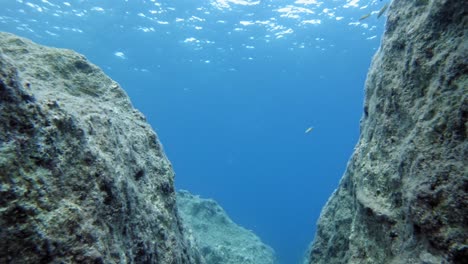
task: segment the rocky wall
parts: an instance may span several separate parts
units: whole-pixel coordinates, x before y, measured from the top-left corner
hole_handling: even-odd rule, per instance
[[[178,213],[173,183],[174,173],[155,134],[141,113],[133,108],[128,97],[120,86],[82,56],[72,51],[45,47],[35,44],[28,40],[6,33],[0,34],[0,263],[181,263],[194,264],[202,261],[195,248],[186,237]]]
[[[467,60],[468,2],[455,0],[393,0],[389,8],[385,31],[380,48],[373,59],[366,82],[366,95],[361,127],[361,135],[341,182],[323,209],[318,224],[316,236],[311,248],[309,262],[317,264],[348,263],[465,263],[468,259],[468,158],[467,129],[468,101]]]

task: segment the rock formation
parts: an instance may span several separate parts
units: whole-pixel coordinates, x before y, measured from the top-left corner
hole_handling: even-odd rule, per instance
[[[310,253],[310,263],[386,263],[467,263],[468,257],[468,161],[467,126],[468,106],[467,55],[468,5],[466,1],[452,0],[394,0],[389,9],[388,18],[381,46],[374,58],[367,78],[364,114],[361,124],[361,136],[338,188],[333,194],[322,211],[318,224],[318,229]]]
[[[142,114],[133,108],[125,92],[99,69],[90,63],[82,56],[72,51],[42,47],[24,39],[5,33],[0,34],[0,263],[201,263],[201,258],[184,234],[176,205],[176,199],[173,183],[174,173],[155,134],[145,120]]]
[[[210,199],[204,199],[193,195],[186,191],[179,191],[177,194],[177,202],[180,214],[190,233],[199,246],[200,252],[204,258],[207,264],[271,264],[275,263],[274,251],[268,246],[262,243],[260,239],[252,232],[237,225],[231,220],[223,209],[214,201]]]

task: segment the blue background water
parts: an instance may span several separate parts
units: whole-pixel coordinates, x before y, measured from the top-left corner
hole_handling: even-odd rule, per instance
[[[385,20],[376,18],[376,13],[386,2],[351,0],[317,1],[313,0],[253,1],[242,0],[204,1],[83,0],[77,1],[29,0],[0,0],[0,30],[19,34],[42,44],[72,49],[84,54],[123,86],[138,109],[144,113],[158,134],[175,169],[177,187],[217,200],[237,223],[253,231],[275,250],[281,263],[298,263],[312,240],[320,210],[337,185],[359,136],[359,121],[362,111],[365,78],[372,56],[378,47]],[[372,12],[371,18],[359,22],[359,17]],[[315,129],[309,133],[304,132],[311,125]]]

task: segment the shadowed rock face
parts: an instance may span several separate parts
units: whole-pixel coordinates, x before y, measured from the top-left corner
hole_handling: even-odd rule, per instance
[[[467,126],[468,104],[467,57],[468,5],[466,1],[452,0],[394,0],[389,10],[385,32],[380,49],[374,57],[367,79],[364,112],[361,124],[361,136],[338,188],[333,194],[322,211],[315,239],[311,247],[309,263],[462,263],[468,259],[468,194],[468,161]]]
[[[155,134],[140,113],[133,108],[127,96],[121,88],[82,56],[71,51],[43,47],[10,34],[0,33],[0,253],[0,263],[200,263],[200,258],[185,236],[177,211],[173,181],[174,173]]]

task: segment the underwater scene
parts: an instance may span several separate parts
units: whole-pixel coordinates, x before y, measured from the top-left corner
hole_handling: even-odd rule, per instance
[[[175,172],[175,187],[217,202],[235,223],[252,232],[273,249],[279,264],[302,263],[306,251],[314,237],[316,224],[322,208],[339,183],[359,136],[359,124],[363,112],[364,84],[372,57],[378,49],[384,29],[388,0],[181,0],[177,1],[157,0],[0,0],[0,30],[30,39],[38,44],[77,51],[102,70],[125,90],[135,108],[142,112],[156,133]]]

